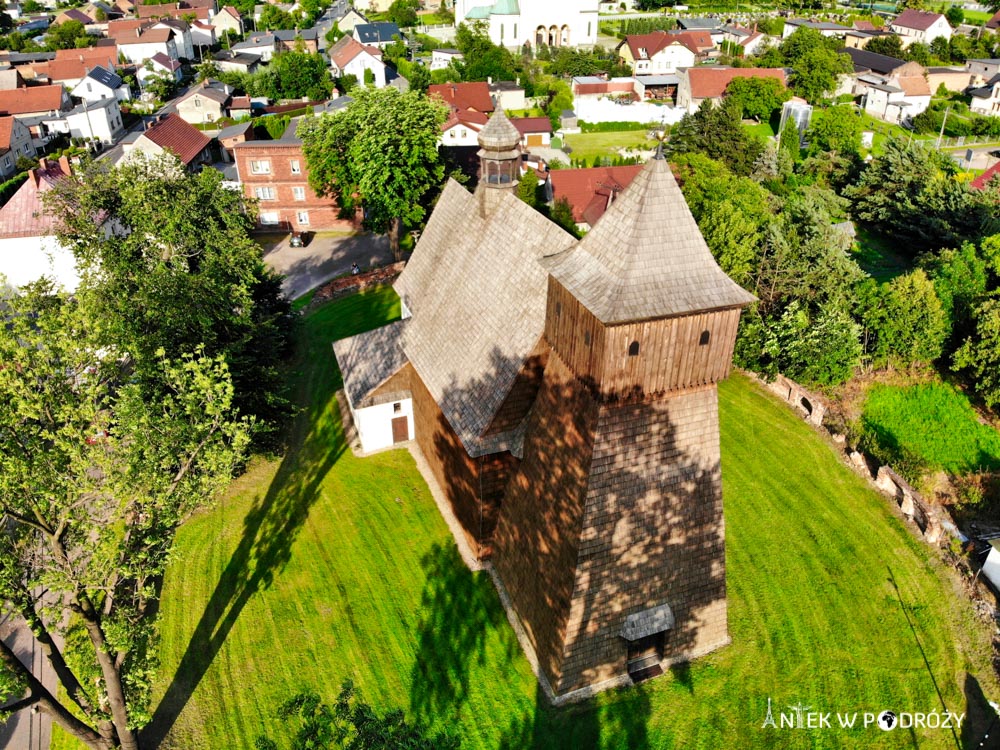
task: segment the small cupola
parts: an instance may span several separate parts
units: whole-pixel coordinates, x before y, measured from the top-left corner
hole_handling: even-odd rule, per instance
[[[493,188],[504,188],[509,189],[515,187],[519,181],[522,157],[521,144],[521,134],[511,122],[502,109],[498,108],[478,135],[480,166],[480,184]]]

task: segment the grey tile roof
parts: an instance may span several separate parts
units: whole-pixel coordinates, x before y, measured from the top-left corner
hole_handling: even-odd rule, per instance
[[[356,38],[363,44],[374,44],[391,42],[394,37],[403,38],[402,32],[397,24],[390,22],[374,22],[376,23],[360,24],[354,27],[354,33]]]
[[[749,304],[756,299],[727,276],[714,260],[664,158],[652,159],[588,234],[572,249],[544,259],[543,263],[556,279],[600,320],[606,324],[645,320]]]
[[[340,368],[344,376],[344,387],[354,409],[368,407],[371,393],[406,364],[406,358],[400,346],[401,337],[408,324],[409,320],[401,320],[368,332],[334,342],[333,349]]]
[[[521,428],[482,438],[544,330],[548,275],[538,261],[541,257],[571,247],[574,238],[509,192],[481,186],[474,196],[455,181],[449,181],[406,268],[393,285],[413,315],[402,337],[402,349],[472,457],[503,450],[520,450]],[[491,203],[490,211],[481,211],[481,198]]]

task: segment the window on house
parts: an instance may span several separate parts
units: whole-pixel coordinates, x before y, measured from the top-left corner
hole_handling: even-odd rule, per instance
[[[400,402],[397,402],[393,404],[393,409],[394,413],[400,413],[402,410],[402,406]]]
[[[89,92],[93,91],[92,90],[92,85],[88,82],[86,85],[86,90]]]
[[[309,215],[307,211],[301,211],[296,213],[297,223],[300,225],[309,225]]]
[[[628,352],[628,356],[637,356],[639,353],[640,345],[638,341],[634,341],[629,345]]]
[[[301,172],[300,164],[298,160],[290,160],[290,170],[292,174],[300,174]]]
[[[462,138],[466,138],[467,136],[467,131],[466,129],[462,129],[461,134]]]
[[[251,174],[270,174],[270,164],[269,160],[250,160],[250,170]]]
[[[260,217],[260,223],[263,225],[277,225],[279,222],[279,216],[278,212],[261,212]]]
[[[699,340],[699,345],[704,346],[710,344],[710,331],[704,330],[701,334]]]
[[[457,133],[458,132],[453,129],[449,132],[449,137],[453,139],[457,137]]]
[[[255,193],[257,200],[275,200],[276,195],[274,187],[266,186],[268,187],[255,187]]]
[[[194,106],[199,109],[202,105],[200,98],[196,97],[194,99]]]
[[[293,198],[298,201],[304,201],[306,198],[305,192],[305,188],[301,186],[293,186]]]

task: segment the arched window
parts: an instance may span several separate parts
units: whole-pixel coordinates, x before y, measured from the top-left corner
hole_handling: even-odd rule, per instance
[[[563,25],[561,32],[561,46],[568,46],[570,42],[570,29],[568,25]]]
[[[634,341],[629,345],[628,352],[628,356],[638,356],[640,348],[640,345],[638,341]]]
[[[700,346],[704,346],[709,344],[710,340],[710,330],[703,330],[700,336],[699,343]]]
[[[544,26],[539,26],[536,30],[536,35],[535,40],[536,48],[546,43],[547,38],[547,34],[546,30]]]
[[[549,30],[549,46],[553,47],[558,46],[560,36],[558,27],[552,25]]]

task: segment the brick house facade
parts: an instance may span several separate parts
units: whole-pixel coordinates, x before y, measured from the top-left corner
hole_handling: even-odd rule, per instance
[[[288,231],[349,230],[357,228],[357,222],[340,218],[338,205],[334,199],[317,196],[308,183],[308,175],[301,141],[296,134],[298,121],[294,119],[281,139],[269,141],[249,141],[234,145],[232,150],[243,189],[248,197],[257,199],[259,207],[258,227]]]

